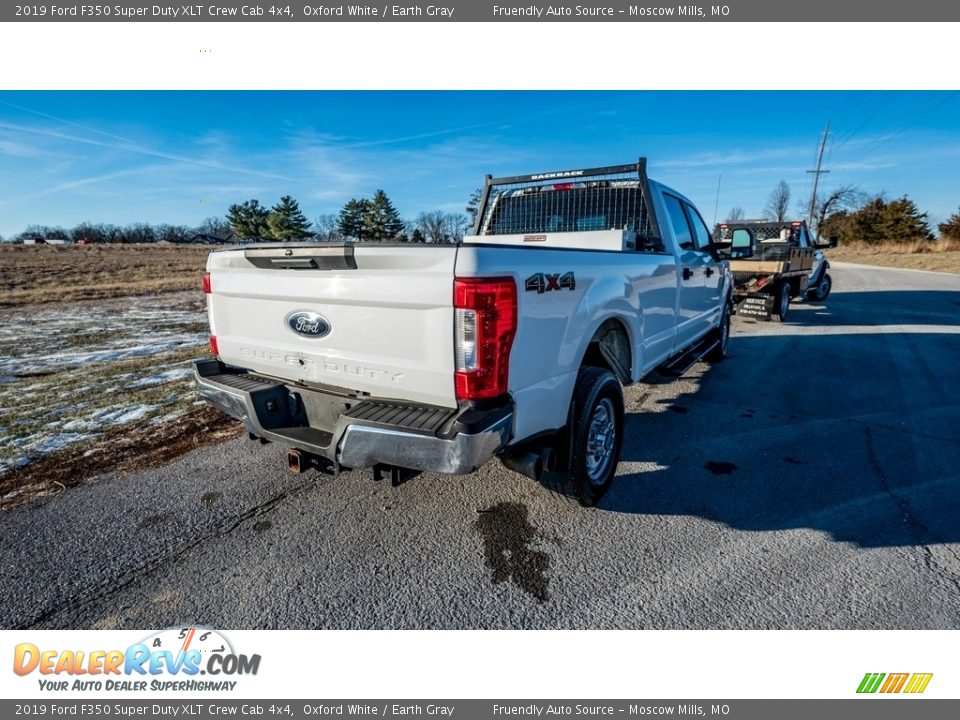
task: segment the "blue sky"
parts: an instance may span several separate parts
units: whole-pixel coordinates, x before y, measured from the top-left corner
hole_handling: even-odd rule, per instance
[[[458,211],[486,173],[500,175],[622,163],[647,155],[651,176],[690,196],[709,222],[713,217],[720,175],[719,217],[737,204],[750,216],[760,215],[772,187],[783,178],[792,186],[795,207],[809,193],[817,143],[825,122],[832,121],[823,188],[854,182],[868,193],[909,194],[937,223],[960,207],[960,92],[698,92],[356,91],[228,92],[224,91],[0,92],[0,236],[9,237],[32,223],[71,226],[81,221],[197,224],[207,216],[223,215],[230,204],[255,197],[270,206],[283,194],[293,194],[309,218],[337,211],[346,200],[384,189],[406,218],[431,209]]]

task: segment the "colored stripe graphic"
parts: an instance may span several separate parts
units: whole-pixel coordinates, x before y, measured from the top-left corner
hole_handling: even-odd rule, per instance
[[[867,672],[856,691],[858,693],[875,693],[879,687],[881,682],[885,678],[885,673],[871,673]]]
[[[933,674],[931,673],[914,673],[911,678],[904,691],[906,693],[923,693],[932,678]]]
[[[862,694],[870,694],[879,692],[883,694],[895,694],[900,692],[914,694],[923,693],[933,677],[933,673],[892,673],[888,675],[881,673],[871,673],[867,672],[855,692]]]
[[[880,690],[881,693],[899,693],[910,674],[908,673],[890,673]]]

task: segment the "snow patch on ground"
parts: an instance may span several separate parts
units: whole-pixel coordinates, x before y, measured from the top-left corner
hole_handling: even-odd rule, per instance
[[[130,383],[129,386],[134,388],[147,387],[166,383],[181,379],[185,379],[191,376],[193,372],[191,368],[179,368],[159,373]]]
[[[195,396],[188,382],[192,372],[189,361],[183,361],[183,351],[206,346],[208,339],[206,310],[195,293],[176,293],[34,308],[0,308],[0,404],[4,423],[0,428],[0,475],[81,440],[94,439],[107,430],[128,424],[158,421],[156,417],[174,418],[182,412],[170,407]],[[142,370],[128,371],[135,363],[118,366],[118,362],[147,359]],[[158,398],[157,389],[168,386],[171,391]]]

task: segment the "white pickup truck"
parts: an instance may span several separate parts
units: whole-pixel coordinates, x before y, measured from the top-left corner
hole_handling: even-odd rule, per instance
[[[488,175],[473,233],[457,244],[366,243],[257,245],[213,251],[204,277],[214,358],[194,363],[196,385],[202,398],[243,422],[251,437],[288,445],[290,469],[372,468],[377,479],[388,473],[396,484],[412,471],[460,474],[474,471],[497,455],[511,468],[542,481],[590,506],[611,486],[625,429],[621,386],[638,381],[655,368],[726,356],[731,308],[730,275],[699,212],[684,196],[647,178],[644,158],[635,164],[492,179]]]

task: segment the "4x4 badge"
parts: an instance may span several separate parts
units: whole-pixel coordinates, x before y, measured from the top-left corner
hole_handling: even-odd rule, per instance
[[[576,286],[575,276],[572,270],[562,274],[558,273],[557,274],[537,273],[527,278],[525,282],[525,290],[529,292],[535,291],[539,294],[546,292],[555,291],[563,289],[567,289],[571,291],[575,290]]]

